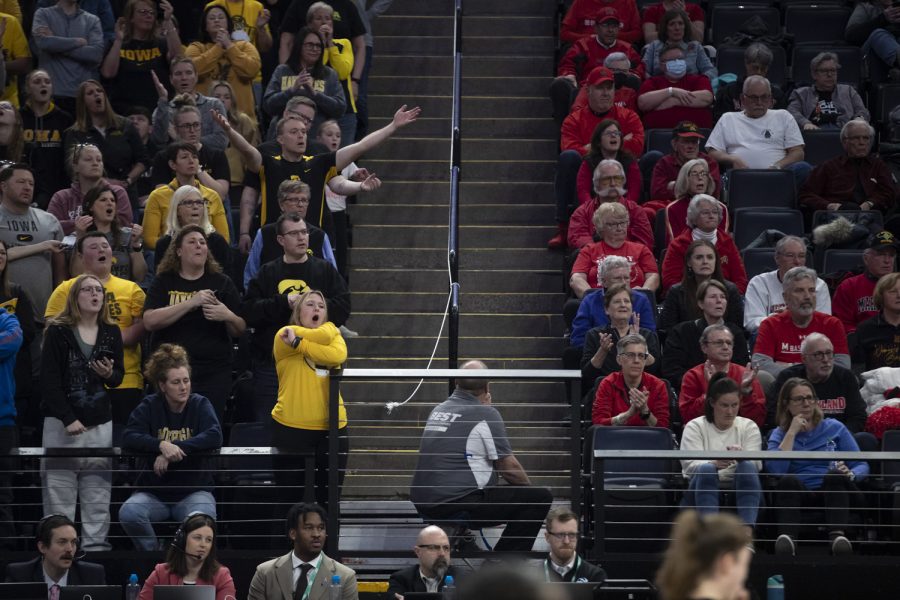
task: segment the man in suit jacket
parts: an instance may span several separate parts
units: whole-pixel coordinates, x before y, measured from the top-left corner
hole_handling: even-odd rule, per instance
[[[105,570],[103,565],[75,560],[78,551],[77,544],[77,532],[72,521],[63,515],[51,515],[38,522],[36,534],[37,547],[42,556],[29,561],[9,564],[6,568],[6,582],[12,583],[29,582],[46,582],[48,586],[48,593],[53,586],[78,585],[106,585]]]
[[[288,535],[293,544],[292,552],[259,565],[250,584],[248,600],[327,600],[332,577],[336,575],[340,576],[342,600],[358,600],[356,575],[354,571],[326,556],[322,551],[326,538],[326,512],[318,504],[298,503],[291,507],[287,516]]]
[[[418,534],[414,551],[419,561],[419,565],[414,565],[396,572],[390,576],[387,599],[396,600],[403,600],[403,596],[409,592],[430,592],[435,593],[443,590],[446,575],[452,576],[458,585],[458,573],[450,564],[450,555],[451,549],[448,537],[442,528],[432,525],[424,528]]]
[[[579,520],[577,515],[567,507],[557,507],[550,511],[545,521],[546,529],[545,538],[550,548],[550,554],[541,565],[544,579],[549,582],[583,582],[604,583],[606,575],[603,569],[588,562],[576,553],[579,534],[578,528]]]

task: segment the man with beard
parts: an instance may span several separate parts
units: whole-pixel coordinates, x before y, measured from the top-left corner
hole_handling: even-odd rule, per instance
[[[588,562],[576,553],[579,535],[579,520],[577,515],[567,507],[562,506],[553,509],[549,512],[545,521],[545,538],[550,548],[549,557],[542,562],[543,576],[547,582],[603,583],[607,577],[603,569]]]
[[[431,525],[421,530],[418,535],[413,549],[418,559],[419,563],[403,569],[394,573],[390,576],[387,597],[391,600],[403,600],[405,594],[412,592],[420,592],[437,593],[443,590],[446,576],[452,576],[456,583],[458,579],[458,573],[450,564],[451,549],[448,536],[439,526]]]
[[[49,597],[59,597],[59,588],[66,585],[105,585],[105,568],[99,564],[75,560],[78,555],[78,535],[73,522],[63,515],[50,515],[40,520],[36,527],[37,547],[42,556],[25,562],[7,564],[5,582],[14,583],[37,582],[47,582]]]
[[[595,229],[593,222],[593,214],[600,205],[606,202],[618,202],[628,208],[629,222],[626,240],[640,243],[652,250],[654,240],[652,230],[646,213],[634,202],[626,198],[624,184],[626,180],[625,170],[617,160],[607,159],[599,163],[593,174],[594,196],[592,201],[582,204],[573,212],[567,228],[568,243],[571,248],[579,249],[586,245],[595,241],[594,237]]]
[[[802,362],[801,342],[813,332],[823,333],[834,345],[834,362],[848,370],[851,366],[846,335],[842,323],[835,317],[816,311],[816,292],[817,278],[815,270],[802,266],[791,268],[785,275],[783,281],[783,296],[786,307],[783,311],[762,320],[754,349],[753,360],[759,364],[760,369],[765,371],[776,377],[787,367]]]

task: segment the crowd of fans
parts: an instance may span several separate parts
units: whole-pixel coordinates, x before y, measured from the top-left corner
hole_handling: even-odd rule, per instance
[[[870,108],[883,83],[897,80],[897,10],[884,2],[859,2],[847,24],[846,40],[822,40],[809,64],[792,64],[793,78],[767,79],[776,55],[790,55],[790,37],[746,27],[719,47],[709,46],[709,15],[700,5],[673,0],[644,5],[642,18],[632,0],[574,0],[561,22],[558,71],[549,88],[561,144],[555,183],[558,230],[547,247],[565,251],[570,297],[563,308],[569,344],[562,359],[569,368],[581,368],[585,410],[596,426],[670,426],[685,450],[878,450],[884,431],[900,425],[883,407],[897,390],[885,386],[864,402],[859,391],[872,376],[900,368],[900,275],[897,268],[900,189],[891,167],[878,155],[878,133],[887,142],[892,133]],[[817,501],[829,507],[827,527],[833,553],[850,552],[847,508],[869,470],[866,462],[780,461],[681,461],[688,488],[684,503],[706,513],[718,510],[719,488],[735,489],[738,516],[752,532],[760,506],[762,471],[777,476],[778,552],[794,553],[799,515],[791,508]],[[846,84],[835,45],[860,45],[870,68],[871,88]],[[844,150],[807,163],[805,134],[832,135]],[[771,212],[794,210],[802,227],[785,230],[746,217],[752,209]],[[729,47],[743,50],[745,72],[730,73],[717,66],[716,56]],[[827,248],[855,249],[858,263],[828,271]],[[748,249],[769,248],[769,267],[744,262]],[[775,170],[781,191],[780,195],[765,183]],[[671,152],[663,152],[664,135],[671,138]]]

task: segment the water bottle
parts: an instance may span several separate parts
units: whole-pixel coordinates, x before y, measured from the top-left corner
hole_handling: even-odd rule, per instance
[[[140,586],[138,582],[138,577],[136,573],[132,573],[129,578],[128,582],[125,587],[125,600],[137,600],[139,596],[140,590]]]
[[[772,575],[767,581],[767,600],[784,600],[785,596],[784,583],[782,575]]]
[[[452,575],[446,575],[444,581],[443,596],[444,600],[455,600],[456,593],[455,590],[455,583],[454,579]]]
[[[331,576],[331,582],[329,588],[329,600],[341,600],[342,595],[341,590],[341,579],[339,575],[336,574]]]
[[[826,444],[826,452],[836,452],[837,446],[834,439],[829,439]],[[837,471],[838,461],[833,460],[829,462],[829,471]]]

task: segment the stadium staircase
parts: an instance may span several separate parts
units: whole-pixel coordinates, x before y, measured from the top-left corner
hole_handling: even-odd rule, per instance
[[[546,252],[545,242],[553,233],[552,182],[555,154],[555,134],[546,92],[553,70],[553,3],[542,0],[465,2],[463,26],[460,267],[461,301],[459,359],[483,359],[490,367],[527,369],[560,368],[563,329],[559,278],[560,256]],[[350,281],[353,292],[353,315],[348,325],[361,335],[349,341],[349,368],[425,368],[435,343],[448,295],[447,240],[453,51],[453,3],[447,0],[396,0],[387,14],[374,21],[375,59],[370,82],[372,129],[385,125],[401,104],[422,106],[424,116],[359,163],[380,175],[385,185],[351,207],[353,238]],[[352,451],[343,499],[407,499],[422,427],[433,406],[447,397],[447,382],[426,382],[408,404],[388,414],[384,403],[404,401],[418,381],[344,382],[343,395],[348,407]],[[536,483],[553,486],[556,498],[568,497],[567,404],[563,383],[492,383],[493,398],[507,424],[514,450]],[[432,364],[440,369],[447,366],[447,327]]]

